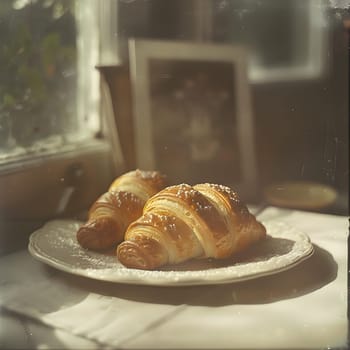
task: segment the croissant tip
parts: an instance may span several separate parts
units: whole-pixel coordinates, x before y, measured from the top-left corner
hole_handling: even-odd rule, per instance
[[[102,251],[111,248],[120,242],[122,239],[118,233],[120,230],[114,221],[106,219],[101,219],[99,220],[93,220],[88,222],[79,228],[76,234],[76,237],[79,244],[84,248],[98,251]]]
[[[123,241],[117,248],[117,257],[120,262],[126,267],[130,268],[143,269],[150,269],[150,263],[147,255],[143,254],[142,250],[135,242],[129,241]]]
[[[120,244],[117,248],[117,257],[120,262],[125,266],[129,268],[134,268],[138,269],[151,270],[166,264],[168,260],[168,256],[166,251],[162,245],[158,241],[151,239],[147,238],[143,238],[136,241],[130,240],[126,240]]]

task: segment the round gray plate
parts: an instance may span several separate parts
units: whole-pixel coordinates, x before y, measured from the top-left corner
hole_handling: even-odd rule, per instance
[[[272,221],[263,222],[267,230],[268,236],[264,241],[257,243],[241,255],[224,260],[204,259],[192,260],[182,264],[151,271],[125,268],[114,255],[101,254],[83,249],[76,240],[76,231],[82,223],[78,221],[68,220],[55,220],[47,223],[40,229],[31,234],[28,248],[33,257],[49,265],[66,272],[99,280],[121,283],[133,284],[167,286],[199,285],[237,282],[281,272],[294,266],[312,255],[313,251],[313,246],[306,234],[281,222]]]

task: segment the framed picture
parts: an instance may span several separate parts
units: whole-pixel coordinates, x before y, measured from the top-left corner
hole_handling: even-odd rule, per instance
[[[228,185],[240,191],[245,196],[253,195],[256,184],[256,167],[251,99],[246,67],[247,59],[245,51],[242,47],[223,45],[172,41],[130,40],[129,45],[131,84],[132,88],[135,134],[136,163],[138,167],[146,169],[156,169],[165,172],[172,183],[185,182],[191,184],[203,182],[210,182]]]

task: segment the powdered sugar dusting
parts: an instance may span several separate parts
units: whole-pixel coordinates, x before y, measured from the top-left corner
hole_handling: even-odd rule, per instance
[[[138,196],[133,193],[127,191],[113,190],[109,191],[111,192],[107,192],[99,198],[96,202],[96,204],[101,203],[111,204],[113,208],[119,208],[124,207],[128,204],[143,204],[143,202]]]
[[[240,201],[239,194],[238,196],[237,192],[233,191],[230,187],[219,184],[213,184],[207,183],[204,185],[207,185],[224,194],[228,197],[230,201],[235,203],[239,203]]]
[[[174,190],[174,195],[180,199],[181,199],[187,202],[194,210],[198,212],[215,210],[215,208],[205,196],[191,186],[183,183],[183,184],[172,186],[169,188]]]

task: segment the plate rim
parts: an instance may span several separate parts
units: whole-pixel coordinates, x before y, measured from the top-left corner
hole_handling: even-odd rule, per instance
[[[290,269],[311,257],[314,252],[314,247],[308,235],[302,231],[281,221],[272,220],[260,221],[267,226],[272,223],[292,230],[294,237],[287,237],[298,243],[303,242],[307,244],[302,254],[295,257],[288,264],[264,271],[253,272],[242,276],[231,276],[231,278],[225,275],[224,277],[214,273],[218,269],[226,270],[235,269],[234,265],[213,268],[210,276],[206,275],[204,279],[200,274],[208,270],[177,270],[145,270],[131,269],[123,266],[116,269],[116,274],[113,278],[98,274],[99,269],[81,268],[74,268],[68,264],[64,264],[57,259],[42,251],[35,243],[36,237],[44,233],[47,227],[58,222],[77,224],[81,222],[77,220],[61,219],[56,219],[46,223],[40,228],[32,233],[29,238],[28,249],[29,253],[36,259],[58,270],[71,274],[99,281],[134,285],[157,286],[171,287],[182,286],[207,285],[236,283],[276,274]],[[175,279],[174,276],[166,277],[172,274],[181,275]],[[135,275],[149,275],[142,278],[139,276],[135,277]],[[96,251],[92,254],[100,255]],[[292,239],[298,236],[299,240]],[[124,270],[123,274],[119,273]],[[130,272],[129,276],[126,272]]]

